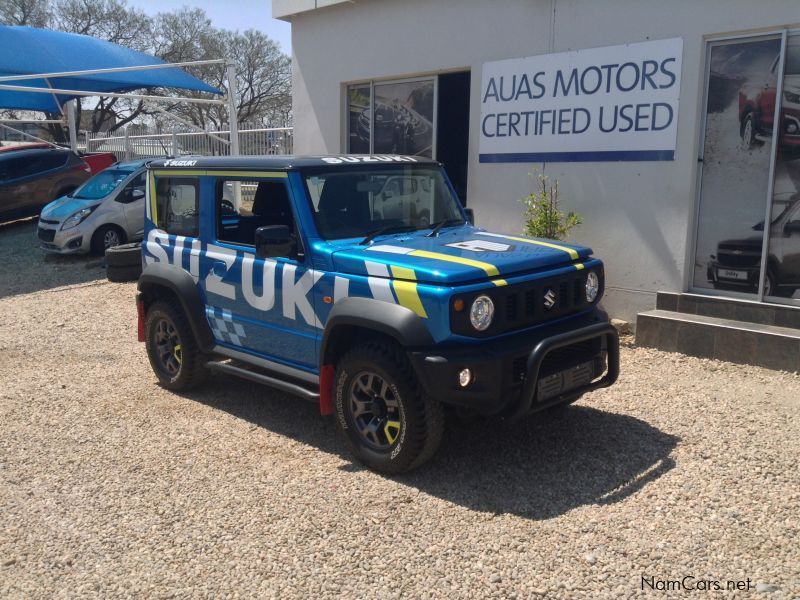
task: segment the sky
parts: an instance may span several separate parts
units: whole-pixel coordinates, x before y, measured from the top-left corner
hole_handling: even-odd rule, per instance
[[[263,32],[278,43],[285,54],[291,54],[291,34],[290,24],[283,21],[272,19],[272,0],[128,0],[128,4],[138,8],[150,15],[179,9],[185,6],[204,9],[216,27],[234,30],[256,29]]]

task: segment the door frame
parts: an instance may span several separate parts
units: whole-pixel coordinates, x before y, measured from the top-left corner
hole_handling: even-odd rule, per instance
[[[769,235],[766,223],[770,221],[773,201],[774,176],[777,146],[777,135],[780,125],[780,112],[787,39],[789,33],[796,31],[783,28],[749,33],[708,36],[704,38],[703,83],[703,92],[700,106],[701,116],[698,134],[698,167],[696,174],[695,195],[691,241],[688,247],[689,253],[686,288],[691,293],[761,302],[765,302],[763,292],[765,278]],[[699,214],[702,195],[707,119],[707,112],[710,78],[711,50],[718,45],[731,44],[753,38],[780,39],[779,70],[776,92],[775,111],[771,144],[767,191],[765,199],[766,220],[762,244],[762,253],[758,288],[755,294],[742,292],[717,290],[712,288],[702,288],[694,286],[694,277],[700,220]],[[769,303],[796,305],[793,301],[773,302],[778,299],[770,297]]]

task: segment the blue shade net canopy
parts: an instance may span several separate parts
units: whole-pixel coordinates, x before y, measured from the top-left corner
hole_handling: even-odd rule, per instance
[[[0,77],[10,77],[16,75],[29,75],[165,64],[161,59],[106,41],[83,35],[19,26],[0,26]],[[103,93],[123,93],[142,88],[163,87],[219,94],[223,92],[176,67],[158,69],[19,80],[0,80],[0,85],[15,85],[36,88],[48,88]],[[0,108],[41,111],[59,113],[64,103],[81,96],[67,94],[37,93],[0,89]]]

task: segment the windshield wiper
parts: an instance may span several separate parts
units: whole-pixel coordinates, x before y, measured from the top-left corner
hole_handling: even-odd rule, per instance
[[[417,227],[410,225],[391,225],[380,228],[368,233],[366,237],[358,245],[368,245],[376,236],[392,233],[399,233],[413,231],[417,230]]]
[[[429,237],[434,237],[438,235],[441,229],[448,226],[453,226],[463,224],[465,223],[464,219],[460,218],[448,218],[450,219],[445,219],[434,225],[432,231],[426,235]]]

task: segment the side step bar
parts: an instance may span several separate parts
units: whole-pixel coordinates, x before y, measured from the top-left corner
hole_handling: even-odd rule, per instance
[[[272,376],[226,362],[210,361],[206,366],[212,370],[228,374],[271,387],[315,402],[319,401],[319,393],[296,383],[289,382]]]

